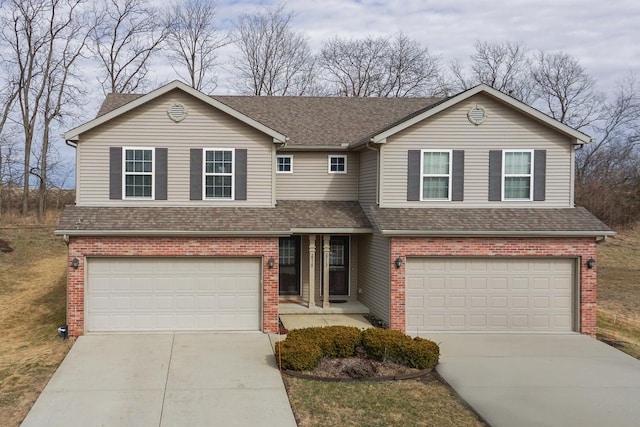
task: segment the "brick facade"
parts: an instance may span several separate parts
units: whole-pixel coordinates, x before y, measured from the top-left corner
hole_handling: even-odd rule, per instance
[[[579,259],[580,269],[580,332],[592,336],[596,335],[596,283],[597,265],[592,269],[586,268],[586,261],[591,258],[596,259],[596,242],[594,238],[450,238],[392,237],[391,242],[391,323],[391,328],[405,332],[406,326],[405,300],[406,302],[405,284],[406,256],[482,257],[570,257]],[[395,268],[394,261],[399,255],[404,261],[400,268]]]
[[[266,237],[223,238],[215,237],[208,238],[112,237],[71,237],[69,241],[67,266],[74,257],[81,261],[77,269],[68,266],[67,309],[67,317],[69,336],[76,337],[84,334],[85,330],[84,320],[85,310],[85,267],[86,257],[203,257],[225,256],[236,257],[247,256],[262,257],[263,283],[263,331],[267,333],[278,332],[278,238]],[[269,258],[276,260],[275,267],[271,269],[267,268]]]

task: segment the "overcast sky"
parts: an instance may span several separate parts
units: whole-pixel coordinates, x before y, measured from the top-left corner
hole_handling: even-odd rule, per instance
[[[590,75],[596,78],[602,90],[610,91],[617,79],[632,70],[640,74],[640,2],[636,0],[522,0],[500,1],[458,0],[452,1],[412,0],[297,0],[286,3],[287,8],[294,12],[293,27],[307,35],[312,48],[317,51],[325,40],[335,35],[342,37],[357,37],[394,34],[401,31],[425,44],[432,52],[441,56],[446,64],[455,57],[467,62],[476,40],[496,42],[507,41],[524,42],[531,50],[564,51],[577,58]],[[282,2],[269,0],[218,0],[218,18],[223,28],[229,28],[231,21],[240,14],[254,11],[263,6],[276,6]],[[232,93],[231,86],[221,77],[217,93]]]

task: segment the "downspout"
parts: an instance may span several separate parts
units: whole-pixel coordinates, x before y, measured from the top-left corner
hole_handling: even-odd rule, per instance
[[[379,188],[380,166],[380,154],[379,149],[375,148],[374,148],[369,144],[373,142],[373,139],[372,139],[365,144],[366,148],[375,152],[376,152],[376,193],[375,191],[376,195],[375,197],[376,201],[376,205],[379,206]]]

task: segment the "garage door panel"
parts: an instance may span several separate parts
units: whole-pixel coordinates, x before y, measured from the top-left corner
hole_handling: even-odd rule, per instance
[[[255,258],[132,258],[89,258],[88,263],[88,276],[86,293],[87,331],[217,330],[260,330],[260,260]]]
[[[452,258],[411,258],[407,259],[407,332],[449,330],[472,331],[571,331],[573,315],[573,281],[574,259],[477,258],[472,259]],[[447,271],[440,271],[443,265],[451,268]]]

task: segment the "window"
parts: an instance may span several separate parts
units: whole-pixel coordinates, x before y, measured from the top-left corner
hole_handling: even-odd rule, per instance
[[[451,151],[438,151],[422,150],[422,164],[421,168],[422,174],[422,189],[421,187],[422,200],[450,200],[451,178]]]
[[[204,164],[204,195],[205,199],[227,199],[232,200],[234,196],[233,180],[234,168],[234,150],[230,149],[225,149],[209,150],[205,149]]]
[[[278,156],[277,157],[277,173],[292,173],[293,171],[293,156],[289,155],[280,155]]]
[[[503,200],[531,200],[532,185],[533,157],[533,150],[519,151],[509,151],[505,150],[503,153]]]
[[[124,177],[123,181],[124,191],[124,198],[142,198],[153,199],[154,195],[153,175],[154,171],[154,148],[124,148],[123,169]]]
[[[331,173],[338,173],[347,174],[347,155],[331,155],[327,158],[329,159],[328,172]]]

